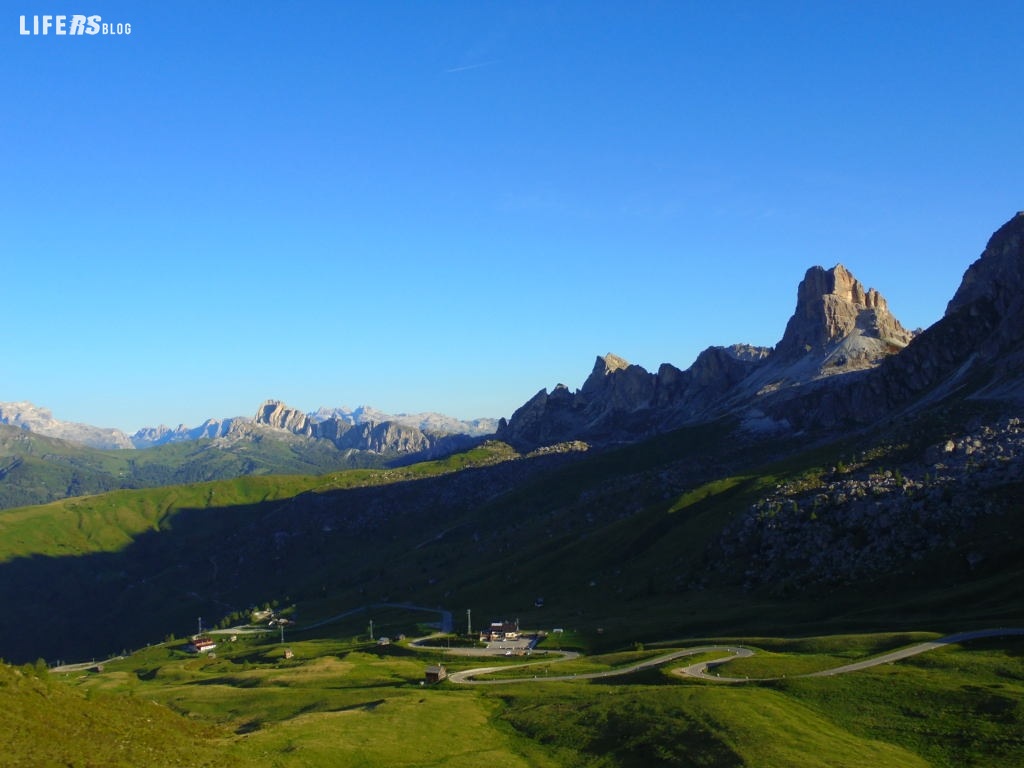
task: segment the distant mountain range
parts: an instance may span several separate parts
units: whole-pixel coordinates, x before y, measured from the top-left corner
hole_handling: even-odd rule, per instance
[[[261,406],[255,417],[212,418],[195,427],[180,425],[173,429],[164,425],[143,428],[131,435],[117,429],[99,427],[56,419],[50,409],[23,402],[0,402],[0,423],[21,428],[34,433],[98,449],[143,449],[175,442],[217,438],[246,433],[253,424],[266,424],[302,434],[302,430],[290,429],[299,421],[298,412],[285,406],[289,414],[289,424],[272,424],[266,419],[265,405],[276,401],[268,401]],[[465,435],[475,437],[495,433],[497,419],[481,419],[463,421],[438,413],[400,414],[391,415],[368,406],[361,406],[353,410],[345,407],[319,409],[302,416],[310,426],[332,422],[354,426],[391,424],[416,430],[428,436]],[[365,450],[370,449],[351,442],[350,448]],[[389,449],[378,441],[379,453]]]
[[[496,421],[483,419],[465,423],[439,414],[391,415],[369,408],[350,409],[322,409],[309,415],[277,401],[265,401],[254,416],[208,420],[198,427],[170,429],[164,426],[140,430],[130,437],[121,431],[56,420],[49,410],[26,402],[0,404],[0,508],[44,503],[63,498],[119,489],[151,487],[231,478],[247,475],[286,474],[314,475],[342,469],[392,466],[440,457],[475,446],[498,426]]]

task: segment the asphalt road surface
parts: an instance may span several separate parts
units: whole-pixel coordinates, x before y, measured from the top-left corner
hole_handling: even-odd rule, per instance
[[[448,679],[457,684],[508,684],[525,682],[583,680],[613,677],[630,674],[646,669],[660,666],[685,657],[704,653],[721,652],[727,655],[709,662],[701,662],[675,670],[681,676],[726,683],[742,683],[775,680],[780,678],[761,678],[755,679],[727,677],[711,674],[709,670],[734,659],[749,657],[755,654],[751,649],[732,645],[707,645],[673,652],[630,666],[608,671],[570,675],[547,675],[542,678],[531,675],[515,678],[489,679],[476,679],[482,675],[501,670],[530,667],[550,662],[540,661],[516,666],[484,667],[452,673]],[[827,677],[862,670],[903,659],[949,645],[985,638],[1024,635],[1024,628],[1001,628],[972,631],[950,635],[933,641],[921,643],[858,662],[817,672],[791,677]]]

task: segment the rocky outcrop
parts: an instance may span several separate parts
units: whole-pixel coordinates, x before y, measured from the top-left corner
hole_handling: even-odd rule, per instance
[[[947,307],[945,318],[967,327],[991,315],[993,326],[988,334],[977,334],[975,351],[979,360],[987,362],[992,368],[990,380],[981,395],[1024,400],[1024,210],[993,234],[982,256],[969,267],[959,288]]]
[[[684,371],[664,363],[655,374],[612,354],[597,358],[591,373],[578,391],[573,392],[560,383],[551,393],[543,389],[513,414],[509,421],[500,423],[496,434],[498,438],[524,449],[570,440],[581,440],[593,443],[629,442],[704,416],[768,357],[770,349],[735,344],[730,347],[711,347],[700,354],[692,367]]]
[[[565,435],[577,435],[583,433],[585,424],[581,409],[575,407],[576,397],[564,384],[559,384],[549,393],[546,388],[539,391],[521,407],[514,412],[509,420],[501,419],[496,435],[498,439],[519,447],[533,447],[562,442]]]
[[[544,388],[514,413],[508,422],[500,422],[496,437],[519,447],[528,448],[577,439],[609,443],[644,429],[642,421],[633,417],[637,414],[645,414],[655,403],[658,377],[639,366],[630,364],[623,358],[610,354],[596,359],[592,372],[578,391],[573,393],[563,384],[557,385],[550,393]]]
[[[667,364],[660,366],[658,374],[658,396],[656,402],[658,408],[677,415],[668,423],[691,420],[714,409],[716,405],[722,402],[756,371],[761,369],[771,354],[771,349],[742,344],[726,347],[710,347],[700,353],[690,368],[684,371]]]
[[[658,378],[638,365],[632,365],[622,358],[610,353],[596,359],[594,367],[580,390],[583,400],[592,404],[601,403],[598,411],[591,409],[591,415],[597,417],[608,411],[619,412],[627,412],[648,406],[652,402]]]
[[[1024,283],[1024,211],[1020,211],[992,235],[982,255],[968,267],[959,287],[947,306],[945,316],[949,317],[984,301],[991,302],[998,313],[1004,316],[1020,314],[1024,301],[1019,289]]]
[[[741,575],[746,588],[770,585],[777,589],[856,584],[906,564],[920,561],[939,550],[958,551],[972,570],[982,559],[968,535],[983,518],[1002,515],[1015,496],[997,492],[1024,482],[1024,425],[1015,417],[994,423],[975,426],[971,431],[928,448],[917,458],[892,467],[869,461],[834,468],[816,481],[806,478],[779,486],[729,523],[709,551],[709,560],[720,569]]]
[[[340,450],[365,451],[388,456],[414,456],[418,458],[428,458],[446,454],[475,444],[479,438],[461,434],[449,435],[424,432],[414,427],[392,422],[375,423],[371,421],[353,423],[343,414],[315,420],[308,414],[290,407],[279,401],[271,400],[263,403],[258,410],[254,420],[255,424],[283,430],[300,436],[330,441]],[[318,414],[323,417],[323,408]]]
[[[131,436],[132,445],[136,448],[144,449],[169,443],[219,438],[228,435],[239,424],[249,420],[242,418],[230,418],[226,419],[209,419],[198,427],[190,428],[181,423],[175,430],[163,425],[140,429]]]
[[[255,422],[276,428],[286,430],[295,434],[310,437],[316,436],[313,422],[306,413],[290,407],[279,401],[269,400],[261,404],[255,416]]]
[[[132,447],[131,439],[121,430],[109,428],[102,428],[80,423],[62,421],[54,418],[52,412],[48,409],[36,406],[28,401],[0,403],[0,423],[21,428],[38,434],[100,449],[119,449]]]
[[[416,429],[389,422],[379,424],[367,423],[348,428],[336,443],[339,448],[347,449],[366,450],[381,454],[396,453],[402,454],[417,453],[429,450],[434,443],[428,436]]]
[[[851,345],[841,358],[831,360],[833,366],[849,365],[863,368],[908,345],[912,336],[889,311],[886,299],[875,289],[864,290],[863,285],[840,263],[828,271],[819,266],[809,269],[798,287],[797,306],[787,325],[783,337],[775,347],[774,356],[777,361],[793,361],[815,352],[831,355],[836,346],[849,339],[861,340],[859,344]]]
[[[389,414],[369,406],[360,406],[354,409],[339,407],[330,408],[322,407],[309,415],[314,422],[322,422],[332,419],[352,425],[371,423],[377,424],[387,422],[415,428],[424,433],[479,436],[493,435],[498,425],[498,419],[486,418],[463,420],[435,412]]]

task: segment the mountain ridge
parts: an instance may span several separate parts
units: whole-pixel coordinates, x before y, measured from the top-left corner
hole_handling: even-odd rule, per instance
[[[608,445],[625,442],[730,413],[740,416],[752,429],[778,431],[831,429],[841,424],[864,425],[919,398],[937,398],[978,376],[977,396],[1024,400],[1024,212],[1019,212],[991,235],[981,256],[969,266],[943,317],[924,331],[907,331],[891,312],[883,295],[874,288],[866,289],[844,265],[809,268],[797,289],[797,303],[780,340],[772,349],[742,345],[706,348],[685,371],[665,362],[654,374],[613,354],[598,357],[589,377],[575,393],[561,383],[552,390],[542,389],[499,425],[496,436],[524,451],[551,442],[579,440]]]
[[[370,408],[350,417],[358,424],[332,418],[315,420],[308,415],[273,401],[268,411],[281,410],[280,418],[263,417],[264,406],[256,416],[207,421],[193,429],[159,427],[141,431],[135,435],[136,448],[125,444],[128,438],[124,433],[57,421],[49,410],[28,403],[0,404],[0,509],[51,502],[59,499],[115,490],[145,488],[254,475],[279,474],[313,475],[347,469],[394,466],[442,456],[472,447],[484,439],[479,436],[425,432],[392,421],[372,422],[368,417],[386,415]],[[54,435],[65,435],[79,440],[70,440]]]
[[[664,362],[654,374],[611,353],[598,357],[588,378],[575,394],[561,384],[549,393],[543,389],[498,426],[497,437],[524,449],[548,442],[578,439],[609,443],[628,441],[633,434],[647,435],[735,410],[756,410],[759,402],[776,392],[819,380],[874,369],[886,358],[905,349],[915,335],[899,324],[881,293],[873,288],[866,289],[842,264],[830,268],[811,267],[798,285],[796,307],[777,346],[770,348],[741,344],[708,347],[685,371]]]
[[[57,419],[49,408],[26,401],[0,402],[0,423],[16,427],[39,434],[98,449],[113,450],[137,448],[143,449],[170,443],[225,437],[244,431],[238,429],[241,425],[258,422],[258,418],[242,416],[208,419],[193,428],[181,423],[175,429],[163,424],[153,427],[143,427],[130,435],[117,428],[107,428]],[[314,411],[304,413],[311,425],[335,419],[353,426],[369,423],[376,424],[389,422],[439,435],[460,434],[478,437],[494,433],[498,419],[480,418],[466,421],[435,412],[389,414],[369,406],[360,406],[355,409],[321,407]],[[285,427],[279,427],[288,431],[295,431]]]

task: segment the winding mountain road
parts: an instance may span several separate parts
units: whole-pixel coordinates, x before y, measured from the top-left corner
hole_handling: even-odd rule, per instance
[[[522,668],[552,663],[548,661],[538,661],[520,665],[483,667],[452,673],[447,679],[457,684],[492,685],[528,682],[586,680],[621,676],[660,666],[685,657],[705,653],[727,653],[724,657],[710,661],[703,661],[674,671],[681,676],[724,683],[765,682],[781,678],[747,678],[725,677],[711,674],[708,670],[735,659],[753,656],[754,650],[734,645],[707,645],[671,652],[630,666],[599,672],[538,677],[534,676],[493,679],[476,679],[482,675],[503,670]],[[996,628],[958,633],[927,642],[920,643],[858,662],[816,672],[791,676],[796,678],[827,677],[862,670],[903,659],[945,646],[991,637],[1024,636],[1024,628]]]
[[[678,659],[702,653],[727,650],[735,654],[728,658],[736,658],[754,655],[749,649],[723,646],[702,646],[672,652],[625,667],[598,672],[558,675],[533,676],[529,677],[477,680],[477,676],[497,671],[543,665],[552,663],[550,660],[537,661],[519,665],[486,667],[473,669],[453,673],[447,678],[455,683],[483,685],[512,683],[542,680],[549,681],[588,680],[621,676],[660,666]],[[579,653],[569,652],[556,652],[563,654],[563,658],[553,663],[579,657]]]

